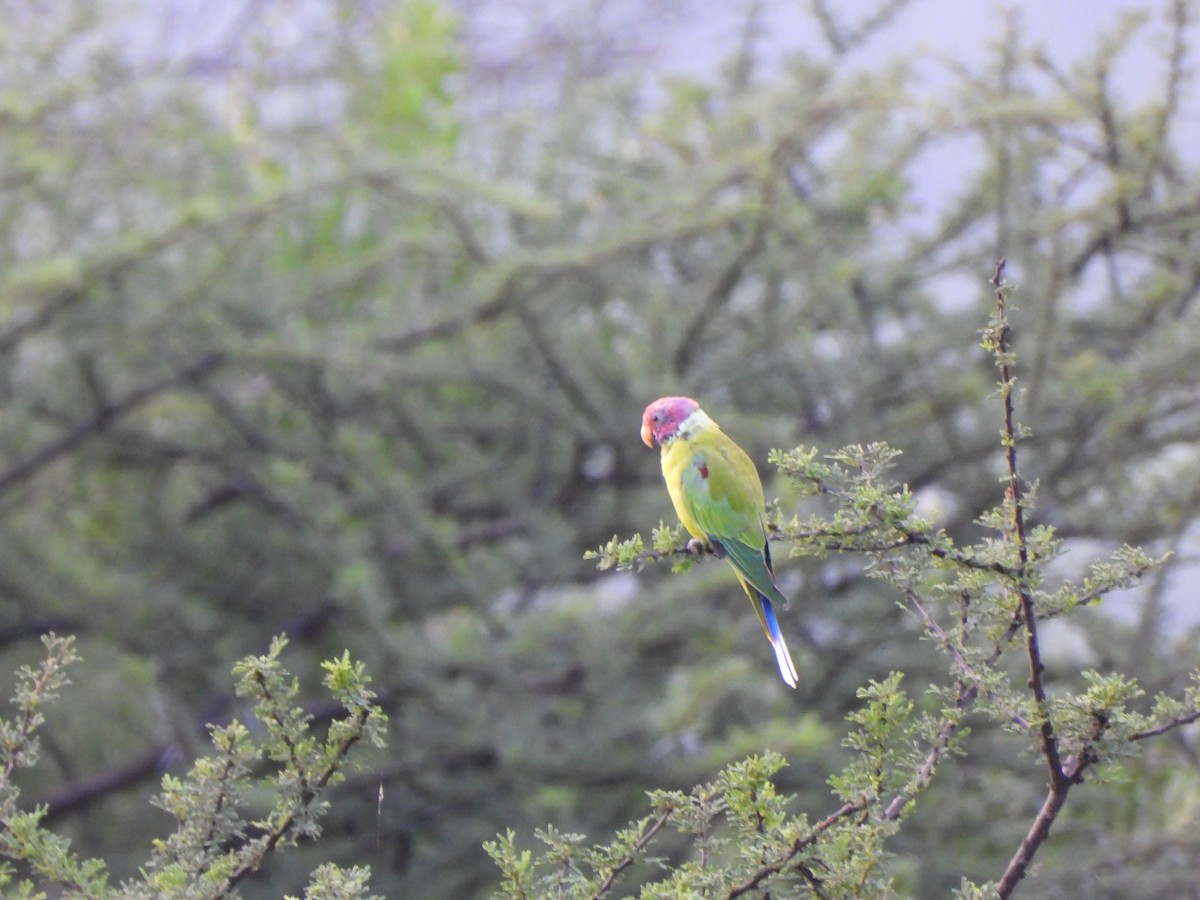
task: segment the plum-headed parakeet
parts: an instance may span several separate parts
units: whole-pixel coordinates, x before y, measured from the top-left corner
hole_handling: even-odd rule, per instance
[[[663,475],[676,512],[686,530],[729,561],[745,591],[772,646],[782,678],[790,687],[797,687],[797,672],[775,615],[775,605],[786,608],[788,602],[776,584],[772,569],[764,519],[765,511],[764,492],[757,469],[747,454],[689,397],[663,397],[650,404],[643,414],[641,437],[648,446],[660,445]]]

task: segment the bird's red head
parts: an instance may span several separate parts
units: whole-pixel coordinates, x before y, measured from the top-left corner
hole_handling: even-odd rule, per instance
[[[663,397],[653,402],[645,409],[642,420],[641,435],[643,442],[650,447],[658,445],[673,437],[680,424],[700,407],[695,400],[685,397]]]

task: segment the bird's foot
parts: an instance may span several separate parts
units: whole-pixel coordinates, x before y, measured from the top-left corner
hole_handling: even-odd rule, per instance
[[[716,541],[706,541],[696,538],[692,538],[687,542],[686,549],[689,554],[698,559],[706,554],[710,554],[722,559],[726,555],[723,546]]]

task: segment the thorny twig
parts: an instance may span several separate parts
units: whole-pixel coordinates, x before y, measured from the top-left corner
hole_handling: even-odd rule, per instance
[[[1029,554],[1024,519],[1025,497],[1017,459],[1018,428],[1015,421],[1013,396],[1014,384],[1006,305],[1008,289],[1002,275],[1007,261],[1002,258],[997,262],[991,281],[995,293],[996,312],[990,336],[992,348],[1000,374],[1000,389],[1004,410],[1003,437],[1006,449],[1007,482],[1006,497],[1011,509],[1011,530],[1009,535],[1017,554],[1017,596],[1020,619],[1024,629],[1029,668],[1029,686],[1036,706],[1040,744],[1048,771],[1049,789],[1041,809],[1017,850],[1011,858],[997,886],[999,897],[1008,897],[1025,874],[1031,860],[1047,837],[1072,785],[1078,781],[1087,762],[1083,754],[1066,769],[1060,755],[1058,737],[1049,714],[1038,632],[1038,622],[1032,594],[1024,578],[1028,573]]]

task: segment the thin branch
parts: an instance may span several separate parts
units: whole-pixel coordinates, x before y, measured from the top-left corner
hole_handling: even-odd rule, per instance
[[[868,554],[883,553],[908,547],[923,547],[931,556],[964,568],[991,572],[1011,580],[1018,580],[1021,576],[1017,570],[1000,562],[982,561],[956,550],[936,545],[927,533],[888,524],[897,538],[884,542],[862,543],[852,539],[877,532],[873,525],[864,525],[855,529],[780,530],[773,525],[768,526],[767,540],[794,543],[818,543],[818,551],[840,553],[850,552]],[[631,558],[630,565],[639,569],[647,564],[685,557],[708,555],[719,558],[712,548],[699,542],[690,540],[686,544],[665,550],[646,550]]]
[[[1041,845],[1048,837],[1050,828],[1061,810],[1067,796],[1067,788],[1058,789],[1051,787],[1033,823],[1023,839],[1017,851],[1011,859],[997,886],[997,895],[1002,898],[1009,897],[1025,874],[1029,863]]]
[[[952,741],[959,728],[959,719],[947,717],[932,742],[930,749],[912,781],[892,799],[883,812],[882,818],[887,821],[892,821],[900,818],[906,805],[922,790],[926,787],[932,778],[937,766],[949,750]],[[960,692],[955,702],[956,709],[963,710],[973,704],[979,693],[978,687],[959,681]]]
[[[180,370],[161,379],[133,390],[120,399],[99,409],[89,418],[77,424],[61,436],[39,448],[0,474],[0,496],[27,481],[49,465],[95,436],[104,432],[118,420],[166,391],[202,379],[225,362],[221,353],[209,353]]]
[[[99,800],[153,777],[164,770],[168,761],[183,756],[183,750],[175,743],[167,743],[155,747],[132,761],[72,783],[51,795],[38,804],[46,810],[41,824],[48,825],[69,814],[86,809]]]
[[[950,636],[924,607],[915,591],[908,589],[906,593],[909,602],[922,618],[926,628],[941,644],[944,650],[951,656],[961,673],[959,700],[963,697],[968,686],[978,691],[978,685],[983,684],[983,679],[967,659],[961,645],[955,643]],[[1010,711],[1010,722],[1026,731],[1031,727],[1029,722],[1015,711]],[[985,695],[992,705],[998,708],[1002,706],[1000,699],[993,691],[988,690]],[[985,661],[990,666],[998,660],[1003,647],[997,645],[993,654]],[[966,704],[957,702],[960,707]],[[975,700],[973,695],[969,700]]]
[[[895,795],[883,812],[882,818],[887,822],[899,819],[908,803],[930,782],[938,765],[949,750],[952,740],[960,728],[959,717],[947,715],[931,743],[928,753],[913,778],[906,787]],[[957,694],[954,705],[956,710],[963,711],[972,705],[978,697],[982,680],[968,661],[964,652],[924,607],[915,591],[908,589],[906,594],[910,603],[921,616],[928,631],[938,640],[953,659],[960,673],[956,680]],[[1012,717],[1013,722],[1027,729],[1030,725],[1015,712]],[[993,692],[987,691],[987,697],[996,706],[1001,705]]]
[[[1153,130],[1154,137],[1144,174],[1143,195],[1149,195],[1151,188],[1151,180],[1156,170],[1162,167],[1165,159],[1171,124],[1178,119],[1177,115],[1187,73],[1185,64],[1188,50],[1187,33],[1191,4],[1185,0],[1174,0],[1169,13],[1171,28],[1171,48],[1168,55],[1168,65],[1166,81],[1162,94],[1163,102],[1156,115]]]
[[[848,802],[815,825],[809,832],[793,841],[788,850],[774,862],[757,871],[750,879],[732,888],[726,896],[728,900],[742,896],[755,890],[769,877],[783,870],[803,850],[814,843],[825,832],[850,815],[864,811],[870,805],[865,798],[855,802]]]
[[[831,7],[845,8],[838,4],[831,4],[826,0],[809,0],[809,8],[819,24],[827,42],[836,56],[842,56],[859,47],[904,8],[910,4],[910,0],[887,0],[853,26],[845,27],[834,16]]]
[[[1017,850],[1011,858],[997,886],[997,893],[1002,898],[1009,897],[1025,874],[1032,859],[1049,835],[1050,828],[1064,805],[1071,786],[1081,778],[1083,770],[1092,759],[1089,743],[1066,770],[1060,755],[1058,738],[1049,715],[1037,625],[1037,616],[1032,595],[1025,581],[1028,571],[1029,557],[1024,518],[1025,499],[1017,461],[1017,446],[1019,431],[1015,423],[1013,395],[1014,387],[1006,310],[1007,291],[1003,276],[1006,260],[1002,258],[997,263],[991,280],[996,300],[996,314],[991,334],[993,352],[1000,372],[1000,386],[1004,409],[1004,438],[1008,479],[1006,497],[1012,508],[1012,530],[1009,537],[1017,550],[1019,578],[1017,591],[1021,623],[1024,627],[1030,676],[1029,685],[1037,708],[1040,742],[1049,777],[1049,788],[1042,806]]]
[[[759,215],[752,223],[750,233],[744,244],[733,254],[701,301],[699,310],[683,332],[683,336],[678,343],[672,361],[672,371],[676,373],[687,372],[694,355],[701,347],[701,338],[705,330],[711,326],[719,310],[728,302],[743,276],[747,267],[762,251],[765,243],[767,215]]]
[[[225,879],[224,890],[225,895],[243,879],[260,868],[264,859],[289,834],[301,811],[307,809],[315,803],[333,775],[341,769],[342,762],[352,748],[363,737],[363,727],[369,717],[369,711],[364,709],[356,712],[354,716],[355,728],[343,738],[325,768],[310,782],[306,781],[304,794],[299,803],[266,835],[258,849],[243,860],[240,866]]]
[[[1062,778],[1062,766],[1054,727],[1047,714],[1047,700],[1033,597],[1024,580],[1028,574],[1029,554],[1024,516],[1025,498],[1017,461],[1018,428],[1015,421],[1013,394],[1015,381],[1012,371],[1006,306],[1007,294],[1003,273],[1007,260],[1002,258],[997,262],[991,281],[995,291],[997,310],[993,335],[1004,410],[1004,438],[1008,479],[1006,494],[1012,508],[1012,527],[1011,540],[1015,546],[1018,558],[1018,596],[1021,615],[1025,630],[1030,673],[1029,686],[1037,706],[1040,720],[1039,729],[1042,749],[1052,784]]]
[[[1144,740],[1162,735],[1181,727],[1200,721],[1200,710],[1195,710],[1189,714],[1173,719],[1158,726],[1131,734],[1128,739],[1130,742]]]
[[[620,873],[635,863],[639,855],[654,837],[670,820],[674,811],[673,809],[663,812],[637,841],[623,859],[614,866],[593,896],[595,898],[600,898],[612,887]]]
[[[1042,806],[997,885],[997,895],[1002,898],[1009,897],[1025,874],[1029,863],[1042,843],[1048,838],[1050,829],[1064,805],[1071,787],[1081,782],[1086,769],[1098,760],[1093,747],[1100,741],[1108,727],[1108,716],[1096,713],[1092,731],[1078,753],[1066,762],[1060,778],[1051,784]]]
[[[1095,97],[1099,122],[1104,143],[1105,161],[1116,177],[1125,167],[1119,136],[1121,130],[1117,122],[1109,85],[1109,80],[1111,73],[1111,59],[1104,55],[1093,73],[1095,81]],[[1129,231],[1134,223],[1127,197],[1124,192],[1118,192],[1116,198],[1117,226],[1120,231]]]

